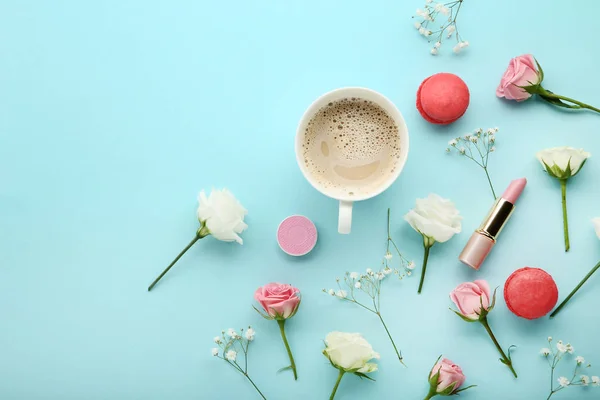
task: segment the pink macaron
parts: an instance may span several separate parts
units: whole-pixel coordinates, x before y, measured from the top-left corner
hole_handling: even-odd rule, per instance
[[[282,221],[277,231],[277,240],[280,247],[283,251],[289,255],[296,256],[301,256],[309,253],[314,247],[317,241],[317,232],[316,227],[312,221],[305,216],[297,215],[293,215]]]
[[[553,277],[543,270],[538,268],[524,267],[513,272],[508,278],[504,287],[504,297],[508,308],[517,316],[528,319],[534,319],[542,317],[551,311],[557,303],[558,297],[558,289]]]
[[[462,79],[456,75],[449,73],[438,73],[425,79],[418,88],[416,106],[418,110],[425,120],[431,123],[445,125],[456,121],[465,113],[469,105],[470,95],[468,87]]]

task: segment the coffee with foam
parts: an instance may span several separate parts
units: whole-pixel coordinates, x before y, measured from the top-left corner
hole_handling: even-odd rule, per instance
[[[401,151],[400,137],[398,127],[394,121],[383,108],[373,102],[356,97],[351,97],[332,102],[321,108],[310,120],[305,128],[302,146],[303,161],[307,171],[319,187],[341,198],[367,196],[376,191],[385,183],[398,167]]]

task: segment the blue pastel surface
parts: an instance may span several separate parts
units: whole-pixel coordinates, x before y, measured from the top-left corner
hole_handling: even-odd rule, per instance
[[[510,313],[501,297],[489,320],[503,346],[517,345],[512,357],[520,379],[514,380],[481,327],[463,322],[448,310],[450,290],[463,281],[483,278],[501,289],[510,272],[527,265],[543,268],[555,277],[562,299],[600,258],[600,246],[589,219],[599,215],[600,116],[589,112],[569,113],[538,101],[517,104],[495,98],[495,89],[510,58],[531,51],[544,67],[548,89],[599,106],[597,28],[584,18],[600,11],[598,1],[582,0],[574,7],[547,2],[513,0],[486,2],[465,0],[459,23],[461,33],[472,44],[463,54],[453,55],[449,43],[433,58],[425,39],[417,34],[410,17],[423,1],[241,1],[231,2],[65,1],[4,0],[0,5],[0,361],[0,396],[3,400],[72,399],[259,399],[246,380],[223,362],[211,357],[212,338],[223,329],[252,325],[257,333],[250,360],[250,373],[269,399],[327,399],[337,374],[321,353],[324,335],[333,330],[361,332],[382,355],[373,383],[349,376],[343,379],[336,399],[422,399],[427,391],[426,375],[440,353],[461,365],[472,388],[461,398],[499,400],[546,399],[549,388],[549,367],[538,354],[548,335],[568,341],[592,364],[588,375],[600,375],[599,319],[600,277],[595,275],[556,319],[523,320]],[[411,146],[408,162],[398,181],[382,195],[356,205],[351,236],[337,234],[337,203],[314,190],[301,175],[294,156],[295,128],[304,110],[322,93],[343,86],[365,86],[385,94],[400,108],[409,127]],[[321,293],[346,271],[378,267],[384,253],[386,208],[391,206],[393,234],[405,255],[420,264],[422,241],[401,217],[431,191],[453,200],[464,216],[462,234],[432,249],[424,292],[416,295],[417,276],[386,286],[382,311],[409,367],[401,368],[377,319],[357,307]],[[448,139],[476,128],[500,127],[489,170],[499,192],[513,179],[524,176],[530,180],[518,208],[490,257],[478,273],[458,263],[457,255],[492,204],[484,174],[467,160],[443,153]],[[227,186],[249,211],[243,246],[208,239],[196,245],[150,294],[145,288],[194,235],[196,198],[200,189]],[[434,127],[422,119],[414,107],[416,90],[423,78],[441,71],[456,73],[466,81],[473,97],[465,117],[447,127]],[[297,359],[299,379],[296,383],[289,372],[275,373],[288,362],[276,324],[262,319],[252,308],[254,289],[271,281],[289,282],[302,289],[303,301],[300,311],[287,325],[289,338]],[[583,147],[594,155],[568,188],[572,251],[563,253],[559,185],[541,171],[534,152],[558,145]],[[309,256],[293,259],[278,249],[274,236],[279,222],[291,214],[305,214],[317,224],[320,242]],[[554,395],[556,399],[600,399],[600,388],[571,388]],[[557,373],[571,377],[571,359]]]

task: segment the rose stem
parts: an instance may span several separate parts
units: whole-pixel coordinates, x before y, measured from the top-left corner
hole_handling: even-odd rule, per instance
[[[568,252],[570,248],[568,225],[567,205],[566,198],[566,189],[567,179],[560,179],[562,199],[563,225],[564,232],[565,248],[565,252]]]
[[[554,310],[550,316],[550,318],[552,318],[557,315],[560,311],[567,303],[573,296],[583,285],[600,267],[600,261],[582,280],[573,290],[567,297],[566,299],[562,301],[560,305]]]
[[[287,320],[277,320],[278,325],[279,325],[281,336],[282,338],[287,351],[294,377],[295,380],[297,380],[297,372],[295,362],[286,336],[284,328],[285,322]]]
[[[403,362],[403,358],[400,351],[398,350],[392,337],[381,315],[379,311],[376,312],[391,342],[399,360],[401,364],[405,365],[406,366]]]
[[[484,319],[479,320],[486,330],[496,347],[498,351],[502,357],[502,362],[508,366],[512,372],[516,379],[518,377],[517,374],[514,369],[511,361],[506,355],[502,349],[500,345],[496,339],[487,321],[487,318],[482,318]]]
[[[424,244],[424,256],[422,269],[420,281],[418,289],[418,294],[420,294],[424,283],[424,281],[426,270],[428,259],[430,248],[432,246],[426,246],[428,245]]]
[[[346,372],[340,369],[339,372],[335,385],[330,396],[329,400],[333,400],[334,398],[340,383],[342,378],[345,373]]]
[[[182,250],[166,269],[156,278],[148,288],[149,289],[146,290],[151,291],[153,288],[160,280],[185,253],[201,238],[199,235],[196,235],[192,241]]]
[[[600,109],[594,107],[587,104],[573,99],[565,96],[558,95],[554,93],[544,93],[544,96],[567,101],[575,104],[583,108],[589,109],[600,113]]]

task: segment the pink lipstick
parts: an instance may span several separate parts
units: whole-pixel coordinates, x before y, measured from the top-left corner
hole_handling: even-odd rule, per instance
[[[525,188],[527,181],[524,177],[512,181],[500,198],[495,202],[487,216],[479,227],[472,235],[459,257],[461,262],[477,270],[479,269],[491,250],[495,244],[498,236],[514,210],[516,202]]]

